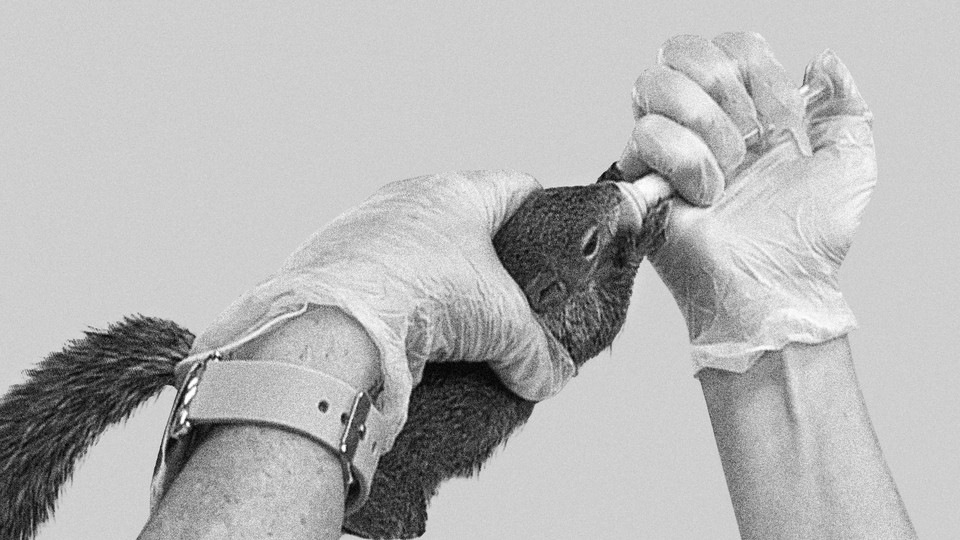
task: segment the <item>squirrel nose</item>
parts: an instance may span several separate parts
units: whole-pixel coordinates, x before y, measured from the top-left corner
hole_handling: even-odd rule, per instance
[[[524,287],[524,291],[533,310],[537,313],[541,313],[557,307],[565,303],[569,296],[569,288],[554,272],[544,272],[539,274]]]

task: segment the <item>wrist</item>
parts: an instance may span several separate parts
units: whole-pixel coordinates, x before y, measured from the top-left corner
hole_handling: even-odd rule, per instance
[[[781,350],[768,352],[749,370],[741,374],[706,368],[700,379],[737,519],[743,538],[806,537],[911,538],[915,536],[880,450],[856,379],[848,340],[843,337],[815,345],[789,344]]]
[[[856,327],[856,319],[832,279],[798,279],[793,275],[767,276],[754,273],[741,259],[749,257],[749,253],[727,253],[726,261],[703,257],[677,259],[677,249],[669,253],[669,259],[662,249],[655,257],[654,265],[671,291],[686,321],[695,373],[709,367],[742,373],[751,367],[764,352],[781,350],[790,343],[814,344],[822,343],[846,334]],[[801,269],[793,272],[802,276],[805,272]]]
[[[331,306],[312,306],[306,313],[286,322],[275,330],[237,349],[233,356],[240,358],[255,358],[296,364],[331,376],[368,393],[379,386],[381,379],[378,347],[361,324],[339,308]]]
[[[339,538],[343,519],[345,498],[340,461],[329,451],[305,437],[280,429],[251,425],[222,425],[211,428],[177,477],[141,534],[142,539],[179,539],[221,537],[242,539],[270,537],[309,540]]]
[[[704,368],[716,368],[741,373],[747,371],[765,352],[780,351],[792,344],[816,345],[824,343],[847,334],[858,326],[852,312],[843,300],[839,300],[825,305],[784,304],[773,307],[768,305],[748,306],[737,311],[736,315],[722,320],[711,320],[709,324],[697,324],[695,328],[688,327],[692,349],[692,361],[696,372]]]
[[[232,414],[246,408],[242,402],[218,411],[215,399],[206,405],[208,421],[203,421],[203,411],[190,439],[183,439],[184,453],[165,474],[166,491],[154,494],[159,500],[143,537],[200,537],[219,522],[237,525],[230,537],[261,537],[270,535],[294,538],[338,538],[344,512],[346,472],[342,454],[334,450],[339,438],[329,436],[337,433],[343,420],[333,420],[337,429],[330,430],[330,420],[314,421],[316,403],[310,400],[310,414],[303,416],[302,398],[315,395],[314,389],[301,388],[301,377],[291,380],[296,389],[282,397],[268,393],[252,402],[272,404],[263,411],[254,406],[253,416],[239,416],[244,419],[270,417],[264,424],[224,421]],[[380,383],[376,347],[360,324],[337,308],[319,306],[307,311],[231,351],[233,357],[308,367],[303,372],[338,384],[324,388],[334,415],[344,400],[336,391],[341,387],[366,392]],[[281,388],[284,384],[259,377],[251,381],[238,380],[239,385],[213,386],[231,389],[222,395],[256,396],[261,388]],[[204,381],[223,369],[212,372],[214,366],[240,366],[245,363],[226,360],[207,367]],[[367,483],[372,477],[372,471],[361,468]],[[309,523],[300,518],[304,515],[315,516]],[[251,360],[250,367],[265,365]],[[285,412],[277,417],[274,406]],[[325,426],[317,436],[315,426]],[[196,398],[191,409],[200,406]],[[210,418],[221,420],[211,424]]]

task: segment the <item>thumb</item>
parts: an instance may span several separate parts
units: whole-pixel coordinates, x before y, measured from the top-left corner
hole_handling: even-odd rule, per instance
[[[533,311],[519,286],[495,258],[491,258],[492,267],[483,272],[476,289],[480,294],[471,300],[460,297],[449,320],[470,320],[472,324],[444,330],[451,341],[460,336],[459,341],[464,342],[462,357],[467,360],[485,360],[505,385],[514,393],[527,400],[540,401],[557,394],[576,373],[576,368],[568,352]]]
[[[551,333],[546,326],[530,317],[525,350],[507,350],[488,363],[503,383],[513,392],[523,398],[532,401],[541,401],[557,394],[578,371],[565,348]]]
[[[813,89],[822,89],[807,105],[808,133],[814,152],[827,148],[838,148],[868,150],[872,154],[873,150],[872,125],[873,116],[855,84],[852,76],[847,68],[832,50],[827,49],[813,60],[806,68],[803,85]]]
[[[508,389],[526,400],[539,401],[555,395],[576,373],[576,367],[568,352],[532,310],[521,288],[502,265],[492,243],[475,241],[477,251],[469,260],[469,268],[451,269],[443,293],[431,292],[431,297],[443,299],[425,303],[405,339],[408,358],[419,356],[432,361],[443,359],[472,362],[486,362]]]

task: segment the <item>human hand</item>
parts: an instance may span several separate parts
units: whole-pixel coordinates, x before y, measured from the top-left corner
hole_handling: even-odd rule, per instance
[[[667,177],[687,201],[704,207],[678,202],[671,214],[664,241],[649,258],[677,301],[687,322],[696,371],[706,367],[745,372],[764,351],[782,349],[788,342],[820,343],[853,330],[856,321],[839,291],[838,272],[876,181],[876,164],[869,111],[844,64],[829,50],[818,56],[807,68],[803,84],[826,88],[805,110],[797,89],[759,34],[728,32],[710,42],[695,36],[680,36],[667,41],[659,53],[660,66],[640,75],[634,90],[634,109],[638,124],[619,164],[628,178],[635,178],[652,169]],[[747,149],[742,137],[759,126],[762,135],[759,144]]]
[[[495,233],[531,192],[541,189],[537,181],[528,175],[507,171],[450,173],[389,183],[362,204],[337,218],[294,252],[276,274],[242,296],[195,341],[193,351],[207,351],[233,341],[272,318],[306,304],[336,306],[358,321],[378,347],[383,384],[376,405],[387,421],[384,451],[388,450],[405,421],[410,394],[428,360],[488,361],[508,388],[525,399],[541,400],[556,394],[576,371],[567,352],[534,316],[522,291],[502,266],[491,242]]]

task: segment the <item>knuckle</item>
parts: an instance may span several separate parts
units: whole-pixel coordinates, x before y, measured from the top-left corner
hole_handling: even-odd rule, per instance
[[[650,97],[660,85],[659,77],[661,77],[660,68],[648,68],[642,72],[635,82],[632,92],[632,96],[634,112],[634,117],[638,119],[643,116],[650,113]]]
[[[741,84],[739,71],[733,62],[723,62],[716,64],[714,68],[707,74],[709,78],[705,81],[707,85],[708,92],[712,95],[727,97],[730,86]]]
[[[708,43],[703,37],[691,34],[680,34],[669,39],[662,45],[658,53],[662,63],[663,61],[672,62],[681,61],[685,58],[697,55],[701,52]]]
[[[769,49],[769,46],[765,38],[760,34],[756,32],[750,31],[752,32],[742,32],[743,36],[742,39],[747,42],[750,42],[753,46],[758,48],[762,50],[765,49]]]
[[[541,183],[533,176],[526,173],[515,171],[510,171],[510,177],[512,181],[508,182],[508,187],[512,187],[518,191],[528,193],[542,189]]]
[[[674,38],[665,45],[661,52],[660,63],[679,72],[684,74],[693,79],[709,92],[737,80],[738,74],[736,65],[720,50],[716,46],[700,36],[692,35],[682,35]]]
[[[661,50],[680,47],[681,48],[687,45],[703,41],[703,37],[693,34],[678,34],[666,40],[661,48]]]
[[[753,32],[728,32],[717,35],[712,42],[733,58],[745,60],[768,54],[770,50],[768,43],[759,33]]]

